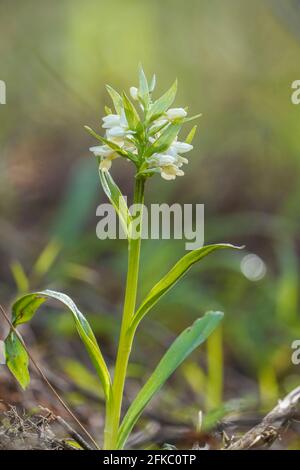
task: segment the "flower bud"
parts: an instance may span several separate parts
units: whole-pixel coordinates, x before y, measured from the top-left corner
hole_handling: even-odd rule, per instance
[[[187,116],[187,112],[182,108],[171,108],[166,112],[167,118],[171,121],[172,121],[176,119],[183,118]]]
[[[131,97],[135,100],[138,100],[138,88],[133,86],[131,87],[130,88],[130,93]]]

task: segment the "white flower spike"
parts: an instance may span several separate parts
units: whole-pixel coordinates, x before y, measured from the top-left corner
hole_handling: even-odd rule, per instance
[[[132,86],[129,90],[131,99],[124,93],[120,94],[108,86],[108,91],[113,101],[115,113],[111,113],[102,118],[102,127],[105,131],[105,137],[101,137],[91,129],[87,128],[91,134],[104,144],[90,148],[94,155],[100,158],[100,169],[107,171],[111,168],[112,160],[118,157],[122,157],[136,165],[138,175],[148,177],[159,172],[164,180],[173,180],[178,176],[184,176],[182,166],[188,163],[188,159],[184,155],[193,149],[191,142],[195,134],[196,126],[190,132],[185,142],[178,140],[178,134],[185,121],[188,112],[182,107],[168,107],[174,102],[177,86],[176,81],[167,92],[168,100],[160,99],[153,101],[152,95],[155,85],[155,75],[149,83],[142,69],[140,66],[139,88]],[[139,106],[135,107],[135,100]]]

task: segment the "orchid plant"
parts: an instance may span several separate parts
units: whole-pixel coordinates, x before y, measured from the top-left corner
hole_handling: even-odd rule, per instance
[[[5,341],[5,349],[7,366],[23,388],[28,387],[30,379],[28,367],[29,359],[25,343],[16,328],[20,325],[26,323],[33,317],[39,307],[48,299],[54,299],[64,304],[71,312],[79,335],[87,350],[103,388],[106,404],[106,414],[103,443],[103,449],[123,449],[132,430],[148,403],[177,368],[216,328],[223,316],[221,312],[208,312],[180,334],[171,345],[153,372],[123,415],[122,405],[128,364],[136,331],[141,322],[155,304],[184,276],[191,266],[216,250],[232,248],[238,248],[227,243],[204,246],[188,253],[177,262],[162,279],[157,282],[136,309],[139,272],[142,225],[142,210],[134,214],[130,212],[119,188],[112,178],[110,171],[113,160],[120,157],[135,165],[134,192],[134,203],[143,206],[145,185],[151,177],[157,173],[165,180],[173,180],[178,176],[185,175],[181,167],[189,162],[184,155],[193,149],[192,143],[196,130],[196,125],[191,129],[184,141],[177,139],[182,126],[201,115],[188,117],[186,108],[171,107],[175,99],[177,87],[176,81],[167,92],[154,101],[155,75],[149,83],[141,66],[139,72],[139,86],[130,88],[130,97],[125,93],[120,94],[111,87],[107,86],[108,93],[112,99],[114,110],[105,107],[106,115],[103,119],[104,138],[89,127],[85,128],[97,140],[98,145],[90,148],[98,162],[100,180],[105,193],[116,210],[127,237],[128,247],[128,268],[121,328],[113,378],[95,336],[87,320],[72,300],[65,294],[50,290],[27,294],[16,301],[12,308],[12,324],[11,329]],[[137,235],[133,236],[132,226],[139,220]]]

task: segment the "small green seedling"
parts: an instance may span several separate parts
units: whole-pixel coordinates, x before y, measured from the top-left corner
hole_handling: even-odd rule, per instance
[[[103,445],[103,449],[123,449],[132,430],[146,406],[180,364],[215,330],[223,316],[221,312],[208,312],[180,334],[171,345],[149,378],[143,386],[121,420],[122,405],[127,369],[135,333],[142,320],[167,291],[196,263],[214,251],[225,249],[238,248],[228,244],[219,244],[204,246],[188,253],[180,259],[160,281],[155,284],[140,305],[136,308],[142,228],[142,209],[139,214],[139,224],[136,224],[136,217],[129,210],[120,190],[114,181],[109,171],[114,159],[121,157],[135,165],[134,192],[134,203],[143,206],[145,185],[153,175],[158,174],[165,180],[173,180],[178,176],[184,176],[182,168],[188,161],[184,154],[192,150],[192,141],[196,131],[196,125],[192,128],[184,142],[178,140],[178,135],[184,124],[200,116],[188,117],[185,108],[171,108],[175,98],[177,87],[176,81],[163,96],[154,101],[152,97],[155,86],[155,75],[149,83],[141,66],[139,72],[139,86],[130,88],[131,99],[124,93],[120,94],[108,85],[107,89],[113,101],[114,113],[106,106],[106,115],[103,119],[104,138],[87,126],[88,132],[101,144],[90,148],[98,162],[100,180],[105,193],[116,210],[127,238],[128,246],[128,269],[121,329],[113,379],[94,334],[87,320],[74,303],[67,295],[49,290],[27,294],[17,300],[12,307],[12,328],[5,341],[5,350],[7,366],[24,389],[29,385],[30,378],[28,369],[29,357],[20,336],[15,332],[18,326],[31,320],[40,306],[48,299],[54,299],[65,305],[72,314],[77,331],[91,359],[103,388],[106,404],[106,413]],[[133,237],[133,225],[137,231]]]

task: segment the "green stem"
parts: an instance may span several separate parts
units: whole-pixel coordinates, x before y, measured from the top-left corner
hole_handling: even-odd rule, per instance
[[[124,306],[120,336],[111,397],[107,406],[105,430],[104,433],[104,449],[113,450],[117,447],[117,436],[120,423],[123,395],[129,358],[131,351],[134,333],[129,330],[130,324],[135,311],[138,282],[139,266],[142,227],[142,211],[140,215],[139,236],[128,240],[128,266],[126,286]],[[134,204],[143,204],[144,200],[144,178],[136,178],[134,197]]]

